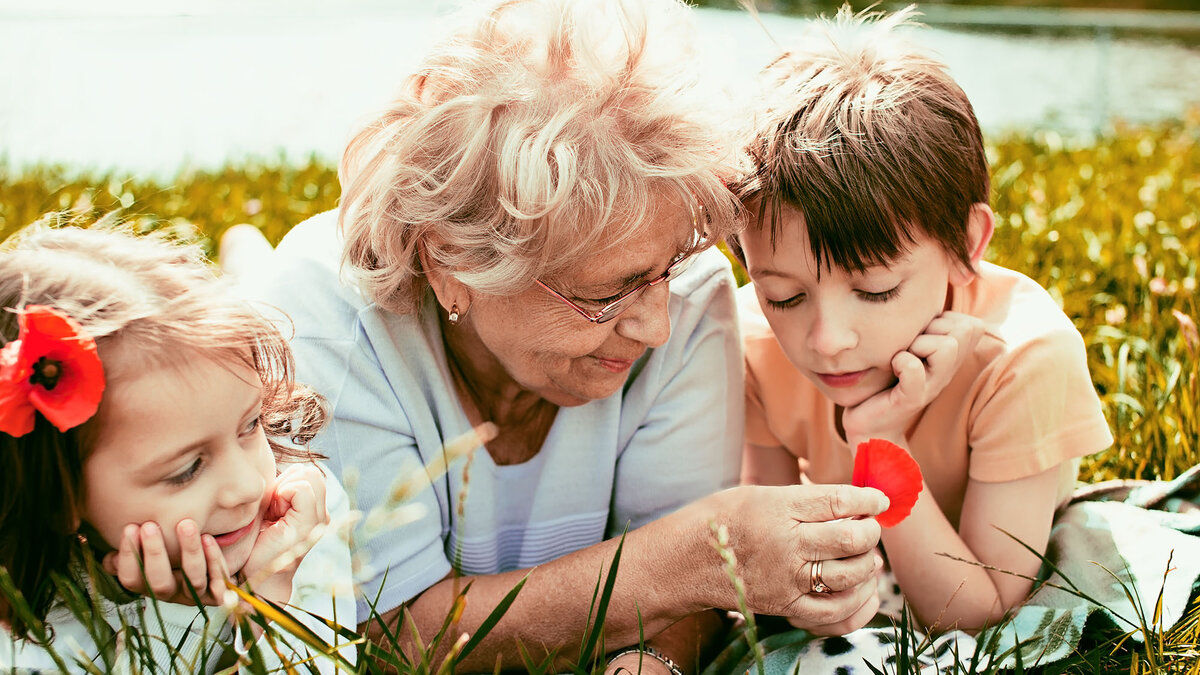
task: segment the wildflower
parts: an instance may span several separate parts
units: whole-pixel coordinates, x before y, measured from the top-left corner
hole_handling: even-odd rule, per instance
[[[1110,308],[1105,311],[1105,321],[1110,325],[1118,325],[1124,323],[1127,317],[1127,308],[1123,305],[1117,305],[1111,308]]]
[[[1132,258],[1133,264],[1139,275],[1143,278],[1147,278],[1149,275],[1147,262],[1144,256],[1140,254],[1135,254]]]
[[[1188,315],[1177,309],[1172,309],[1172,313],[1180,325],[1182,334],[1189,349],[1194,353],[1200,348],[1200,332],[1195,321]]]
[[[419,520],[426,516],[426,508],[424,504],[418,503],[392,503],[378,506],[372,509],[363,520],[362,536],[367,539],[387,531],[397,529],[403,526]]]
[[[889,498],[889,508],[875,517],[881,527],[892,527],[903,521],[911,512],[922,489],[922,475],[918,464],[907,451],[892,443],[881,439],[872,439],[859,445],[856,451],[852,482],[855,486],[877,488]]]
[[[498,432],[496,425],[490,422],[486,422],[453,439],[443,445],[443,452],[431,459],[424,471],[416,470],[410,471],[408,477],[400,477],[389,493],[389,503],[395,504],[406,501],[430,485],[431,480],[444,474],[452,463],[458,459],[465,456],[494,439]]]
[[[62,432],[81,424],[93,416],[97,410],[105,387],[104,373],[94,340],[83,332],[77,322],[58,310],[47,306],[29,305],[19,313],[19,338],[6,344],[0,352],[0,430],[15,437],[23,436],[33,430],[37,411]]]
[[[458,595],[455,599],[452,605],[449,620],[452,626],[459,623],[465,610],[467,603],[467,599],[466,595]]]

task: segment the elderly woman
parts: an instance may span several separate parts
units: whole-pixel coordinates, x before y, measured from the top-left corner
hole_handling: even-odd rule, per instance
[[[299,377],[329,397],[334,422],[313,444],[345,478],[364,513],[378,512],[413,472],[428,472],[396,529],[359,528],[356,541],[365,574],[359,620],[367,623],[372,605],[393,631],[405,607],[426,640],[440,628],[465,577],[472,583],[458,629],[471,634],[513,586],[528,577],[516,601],[459,670],[521,667],[523,647],[538,661],[552,650],[565,660],[577,657],[597,581],[627,530],[605,627],[606,647],[636,645],[643,629],[649,654],[622,652],[609,665],[656,672],[695,667],[702,642],[721,624],[715,609],[738,609],[736,592],[713,541],[713,525],[725,526],[751,610],[794,618],[821,633],[854,629],[875,612],[878,526],[868,517],[887,506],[880,492],[843,486],[722,489],[737,483],[743,424],[743,372],[730,266],[712,244],[732,229],[740,214],[727,189],[716,130],[701,114],[706,98],[687,75],[687,9],[674,1],[514,0],[493,5],[429,54],[396,101],[350,142],[340,169],[344,194],[340,209],[298,225],[277,248],[272,282],[261,282],[258,296],[286,310],[294,320]],[[447,443],[486,421],[499,430],[472,458],[438,471]]]

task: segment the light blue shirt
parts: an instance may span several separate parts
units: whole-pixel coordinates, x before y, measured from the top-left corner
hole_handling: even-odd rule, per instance
[[[671,337],[664,346],[649,351],[634,366],[624,389],[607,398],[560,410],[539,453],[517,465],[496,465],[486,451],[476,452],[471,460],[463,505],[465,459],[452,464],[445,474],[430,474],[422,468],[440,456],[444,443],[471,430],[447,368],[439,324],[431,292],[415,316],[387,313],[339,277],[341,245],[334,212],[323,213],[295,227],[278,247],[269,273],[255,280],[251,294],[287,312],[293,321],[298,380],[311,385],[328,398],[334,420],[311,444],[324,455],[373,524],[397,483],[417,472],[429,483],[397,513],[395,528],[359,527],[354,542],[365,597],[358,599],[359,621],[367,619],[370,599],[381,613],[405,603],[449,574],[454,560],[463,574],[491,574],[538,565],[648,523],[698,498],[737,483],[744,421],[743,365],[734,298],[735,283],[728,261],[715,249],[704,252],[682,276],[670,282]]]

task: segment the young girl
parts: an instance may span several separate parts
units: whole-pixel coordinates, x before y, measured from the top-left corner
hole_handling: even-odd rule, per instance
[[[881,541],[905,599],[922,627],[973,630],[995,623],[1028,595],[1041,561],[1012,538],[1044,552],[1056,507],[1073,487],[1078,457],[1103,450],[1113,441],[1090,379],[1082,337],[1046,291],[1023,275],[981,261],[993,231],[986,156],[977,120],[966,96],[938,62],[905,40],[897,30],[912,16],[909,9],[880,21],[844,10],[797,50],[782,55],[766,69],[769,91],[749,148],[756,169],[739,189],[753,220],[738,242],[753,284],[741,290],[747,365],[747,435],[742,478],[755,483],[849,482],[856,447],[873,436],[906,446],[924,473],[924,487],[908,520],[883,532]],[[819,567],[811,573],[815,588],[822,587]]]
[[[291,381],[291,351],[274,326],[230,293],[196,249],[109,229],[31,227],[0,251],[0,549],[0,561],[23,601],[0,595],[0,667],[82,670],[90,661],[103,670],[204,672],[218,667],[224,644],[241,651],[256,647],[264,660],[298,661],[308,655],[301,642],[276,636],[249,647],[233,637],[227,577],[244,582],[261,598],[299,608],[289,611],[332,645],[334,632],[302,609],[353,628],[354,615],[348,546],[328,524],[349,508],[345,493],[302,446],[325,422],[323,403],[312,391]],[[84,588],[98,605],[101,622],[84,621],[68,589]],[[133,632],[105,630],[140,626],[143,642]],[[131,592],[157,596],[157,604]],[[323,671],[333,662],[317,657]],[[353,647],[339,653],[352,660]],[[216,608],[197,609],[195,600]]]

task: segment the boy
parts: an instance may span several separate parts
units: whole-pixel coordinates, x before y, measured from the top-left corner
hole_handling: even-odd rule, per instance
[[[898,29],[911,23],[912,7],[890,16],[842,11],[817,34],[766,67],[767,92],[748,149],[754,170],[736,189],[751,214],[749,227],[734,244],[754,283],[741,290],[747,366],[747,421],[743,481],[764,484],[849,482],[856,444],[876,436],[905,446],[921,466],[926,483],[909,519],[883,532],[882,543],[904,596],[922,627],[973,630],[995,623],[1030,592],[1029,578],[1037,574],[1041,561],[1008,535],[1044,553],[1056,507],[1073,487],[1079,457],[1102,450],[1113,442],[1088,372],[1083,339],[1046,291],[1021,274],[981,261],[995,224],[988,202],[989,176],[979,125],[967,98],[940,64],[902,38]]]

